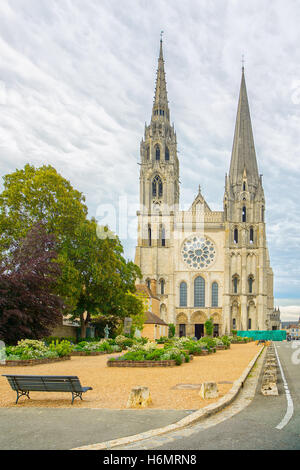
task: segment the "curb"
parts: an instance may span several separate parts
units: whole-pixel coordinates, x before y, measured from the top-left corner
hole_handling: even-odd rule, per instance
[[[264,349],[263,345],[256,355],[250,362],[239,378],[234,383],[231,389],[226,395],[216,402],[201,409],[182,419],[176,423],[164,427],[151,430],[138,434],[95,444],[87,445],[71,449],[72,450],[109,450],[113,448],[129,444],[157,436],[184,428],[212,415],[220,411],[230,404],[231,404],[238,394],[251,370],[255,364],[258,358]]]

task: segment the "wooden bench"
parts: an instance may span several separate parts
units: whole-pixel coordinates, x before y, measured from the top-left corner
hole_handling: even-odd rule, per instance
[[[17,392],[17,396],[16,405],[19,399],[23,395],[30,399],[29,394],[30,391],[60,392],[72,392],[72,405],[75,398],[78,397],[82,400],[82,393],[93,389],[90,387],[82,387],[79,378],[76,376],[41,376],[19,375],[10,375],[2,374],[7,378],[11,388]]]

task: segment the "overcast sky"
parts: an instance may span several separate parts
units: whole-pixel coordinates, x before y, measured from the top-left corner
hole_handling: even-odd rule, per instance
[[[267,237],[275,280],[274,285],[275,301],[281,308],[283,320],[298,319],[300,312],[299,240],[300,224],[299,202],[300,150],[300,56],[299,39],[300,5],[298,0],[58,0],[0,0],[0,158],[2,175],[23,167],[27,161],[37,166],[50,163],[77,189],[85,194],[90,216],[102,215],[104,203],[126,208],[126,197],[129,211],[129,228],[121,233],[126,257],[133,258],[136,232],[136,206],[139,188],[139,150],[145,123],[150,121],[159,48],[160,31],[164,29],[164,54],[171,119],[175,124],[179,152],[182,205],[191,204],[201,183],[202,192],[212,210],[222,210],[225,174],[229,168],[241,74],[241,59],[245,55],[245,71],[259,171],[263,176],[266,204]]]

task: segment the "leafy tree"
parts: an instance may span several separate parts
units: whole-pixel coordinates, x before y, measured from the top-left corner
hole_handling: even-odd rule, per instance
[[[101,236],[97,237],[97,223],[94,219],[88,220],[84,196],[76,190],[51,166],[44,166],[37,168],[28,164],[22,170],[18,170],[4,177],[4,190],[0,195],[0,259],[5,257],[12,249],[13,245],[26,236],[29,230],[38,222],[42,222],[45,229],[56,237],[57,245],[57,262],[62,270],[56,284],[56,293],[64,299],[66,307],[64,313],[71,313],[74,319],[79,317],[81,326],[81,337],[85,337],[87,324],[100,315],[124,318],[130,310],[133,315],[140,313],[141,307],[137,301],[128,297],[129,293],[135,293],[135,279],[141,276],[139,269],[134,263],[126,261],[122,256],[123,248],[117,236],[104,237],[109,233],[107,226]]]
[[[135,281],[137,277],[141,277],[140,269],[133,263],[127,261],[122,257],[123,249],[118,237],[110,238],[97,238],[97,222],[93,219],[86,221],[76,228],[76,241],[72,248],[71,257],[76,276],[75,287],[77,295],[76,306],[73,313],[73,319],[80,317],[81,331],[81,337],[85,338],[87,325],[91,320],[95,321],[100,316],[122,319],[126,316],[140,314],[143,308],[142,302],[131,294],[135,292]]]
[[[76,227],[87,218],[87,208],[84,203],[85,199],[81,193],[73,189],[70,183],[64,178],[50,165],[37,168],[28,164],[23,169],[4,176],[4,189],[0,196],[0,251],[9,249],[12,243],[26,236],[27,232],[36,222],[42,222],[48,232],[55,235],[59,251],[62,246],[66,249],[72,242]]]
[[[207,336],[212,336],[213,334],[213,326],[214,328],[213,319],[211,318],[205,322],[205,331]]]
[[[36,224],[27,234],[25,238],[14,243],[6,257],[2,259],[0,267],[0,337],[9,344],[14,344],[19,340],[24,338],[39,339],[50,334],[54,327],[60,322],[64,306],[62,300],[54,292],[54,287],[61,271],[57,262],[56,243],[54,236],[48,234],[42,224]]]

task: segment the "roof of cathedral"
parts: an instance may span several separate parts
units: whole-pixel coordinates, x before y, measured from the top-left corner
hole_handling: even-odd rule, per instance
[[[211,212],[211,210],[204,198],[201,192],[201,188],[199,184],[199,186],[198,193],[193,202],[190,210],[199,209],[205,212]]]
[[[245,173],[249,184],[257,186],[259,182],[259,177],[254,142],[247,93],[244,71],[244,67],[243,67],[238,107],[236,121],[234,138],[229,175],[230,181],[232,185],[241,184]]]
[[[158,324],[167,326],[167,323],[166,323],[159,317],[153,313],[149,311],[147,311],[146,313],[145,311],[146,319],[144,323],[145,324]]]

